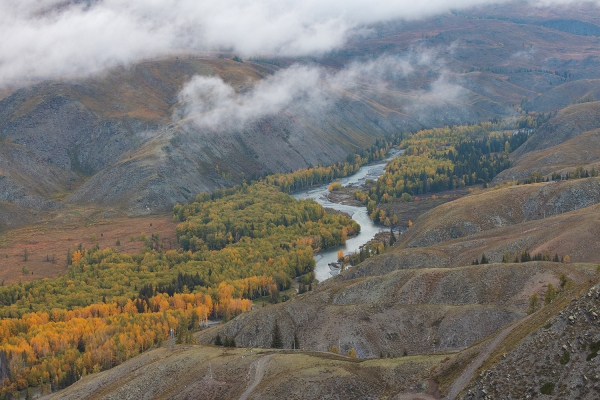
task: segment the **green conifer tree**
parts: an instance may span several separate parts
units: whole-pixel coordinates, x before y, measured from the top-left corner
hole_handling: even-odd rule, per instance
[[[272,337],[271,348],[276,348],[280,349],[283,348],[283,344],[281,332],[276,319],[272,332]]]

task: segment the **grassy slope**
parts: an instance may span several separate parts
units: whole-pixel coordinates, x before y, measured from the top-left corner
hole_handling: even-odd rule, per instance
[[[148,237],[155,233],[159,234],[165,249],[175,246],[175,225],[171,215],[157,215],[135,218],[129,218],[119,213],[93,208],[76,208],[72,207],[57,212],[50,221],[12,230],[0,236],[0,280],[6,284],[55,277],[63,273],[67,268],[66,258],[68,250],[74,251],[80,243],[85,248],[91,248],[97,243],[101,249],[109,247],[125,253],[137,253],[145,244],[138,238],[143,231]],[[28,254],[28,260],[24,261],[25,250]],[[29,274],[24,274],[23,267],[27,268]],[[122,245],[115,246],[118,239]],[[133,235],[134,241],[130,240]]]
[[[479,233],[484,231],[511,226],[531,221],[545,219],[578,210],[584,214],[588,213],[593,214],[591,210],[585,211],[581,209],[592,206],[600,202],[598,191],[600,184],[600,178],[588,178],[577,180],[507,187],[476,192],[470,195],[442,205],[422,215],[408,231],[404,233],[396,248],[423,247]],[[514,235],[522,235],[522,229]],[[568,228],[576,228],[569,224]],[[554,222],[560,223],[560,219]]]
[[[600,124],[598,122],[598,115],[600,115],[600,102],[596,101],[572,105],[561,110],[545,124],[537,130],[531,138],[512,155],[513,167],[500,173],[493,182],[501,182],[505,180],[523,179],[528,178],[532,172],[540,172],[546,176],[554,172],[571,172],[578,166],[582,166],[590,171],[592,167],[598,168],[600,161],[600,142],[598,138]]]
[[[422,372],[442,359],[444,355],[406,357],[395,359],[361,361],[347,357],[329,353],[309,352],[296,352],[238,349],[228,350],[211,346],[178,346],[152,350],[111,370],[89,376],[67,389],[57,393],[49,398],[72,399],[135,398],[145,392],[155,399],[184,398],[222,399],[239,397],[253,381],[257,362],[267,355],[274,355],[266,365],[265,376],[249,398],[253,399],[271,399],[292,398],[305,399],[373,396],[382,397],[395,392],[408,383],[408,378]],[[174,373],[178,380],[172,379]]]

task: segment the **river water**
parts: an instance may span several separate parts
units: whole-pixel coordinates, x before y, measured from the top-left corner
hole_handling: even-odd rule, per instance
[[[318,281],[322,281],[331,277],[330,269],[328,264],[337,261],[337,252],[341,249],[347,254],[353,253],[359,250],[360,247],[372,239],[380,231],[389,229],[377,226],[370,220],[367,210],[365,206],[354,206],[331,202],[326,197],[329,192],[327,183],[318,187],[297,192],[291,195],[297,199],[313,199],[323,206],[329,208],[341,211],[351,216],[353,220],[360,224],[361,230],[359,234],[353,237],[347,239],[345,245],[336,246],[320,252],[315,255],[316,266],[315,269],[315,276]],[[391,159],[400,155],[402,151],[392,149],[390,153],[390,157],[377,163],[362,166],[356,173],[340,180],[341,186],[357,185],[363,183],[367,179],[376,180],[383,173],[385,166]]]

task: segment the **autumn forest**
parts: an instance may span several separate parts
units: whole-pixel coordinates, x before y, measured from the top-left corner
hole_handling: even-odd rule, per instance
[[[286,193],[330,182],[356,172],[363,164],[384,158],[391,145],[404,149],[404,154],[390,162],[381,178],[366,192],[358,191],[354,196],[365,204],[376,222],[386,223],[386,215],[377,207],[381,202],[408,201],[419,194],[490,181],[494,175],[509,166],[507,155],[527,139],[527,134],[511,134],[523,120],[427,130],[377,141],[373,147],[349,156],[346,161],[329,166],[307,168],[287,174],[272,175],[227,189],[197,195],[193,202],[173,206],[173,218],[179,222],[176,230],[177,242],[176,249],[165,249],[158,235],[139,234],[145,248],[137,254],[119,253],[118,248],[78,247],[68,253],[68,268],[62,277],[0,287],[0,378],[3,382],[0,397],[6,397],[30,387],[40,387],[45,394],[68,386],[87,374],[110,368],[150,348],[172,340],[176,343],[194,342],[192,333],[214,319],[227,320],[252,308],[254,300],[289,290],[295,278],[302,277],[300,288],[305,291],[314,278],[314,254],[320,250],[339,245],[360,231],[360,226],[347,216],[328,212],[313,200],[296,200]],[[525,120],[525,128],[535,124],[534,120]],[[368,257],[360,253],[356,261]],[[376,246],[374,254],[384,250]]]

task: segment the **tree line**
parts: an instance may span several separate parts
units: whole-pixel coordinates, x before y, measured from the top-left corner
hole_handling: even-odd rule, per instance
[[[405,150],[402,156],[395,158],[387,165],[383,174],[368,191],[356,191],[354,195],[356,199],[366,204],[369,213],[374,220],[383,223],[379,204],[397,201],[412,201],[416,195],[439,192],[479,184],[486,185],[500,172],[510,167],[509,154],[524,143],[528,137],[528,133],[510,130],[506,122],[487,122],[485,123],[423,130],[411,135],[405,135],[399,146]]]

